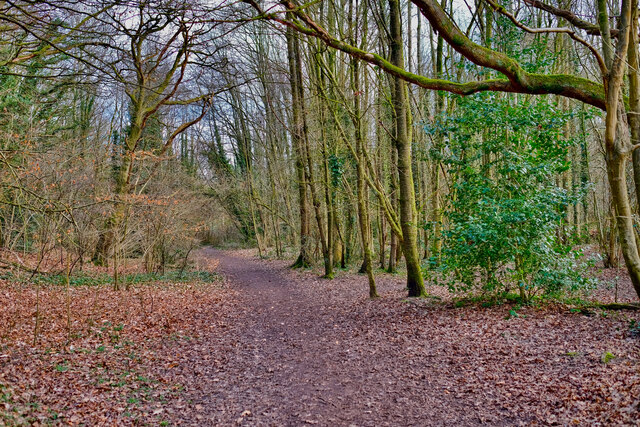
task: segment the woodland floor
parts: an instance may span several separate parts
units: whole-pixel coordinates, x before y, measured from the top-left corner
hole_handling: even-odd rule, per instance
[[[169,285],[153,291],[142,286],[126,293],[76,289],[71,296],[60,292],[50,305],[41,343],[35,347],[29,343],[30,320],[33,294],[6,282],[0,290],[0,423],[20,423],[196,425],[323,425],[368,426],[401,425],[640,425],[640,336],[629,324],[640,321],[640,313],[627,311],[576,313],[561,304],[519,308],[515,314],[510,306],[481,307],[477,305],[458,307],[442,299],[406,300],[401,277],[382,274],[378,279],[380,299],[368,300],[366,277],[341,272],[332,282],[318,278],[317,272],[288,270],[286,262],[257,260],[247,251],[202,250],[198,256],[228,279],[214,284]],[[72,311],[94,310],[74,317],[75,339],[66,341],[54,331],[64,331],[64,298],[73,300]],[[619,300],[630,294],[626,281],[619,280]]]

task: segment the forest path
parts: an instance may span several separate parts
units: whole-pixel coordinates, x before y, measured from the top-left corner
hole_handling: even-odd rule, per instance
[[[319,279],[310,283],[296,283],[284,264],[267,263],[208,248],[206,254],[219,260],[219,271],[229,279],[231,287],[238,291],[245,311],[234,320],[237,337],[232,353],[227,355],[225,367],[215,374],[211,387],[204,386],[200,404],[208,414],[204,418],[224,425],[230,422],[249,425],[346,425],[369,426],[396,425],[477,425],[481,421],[468,406],[471,402],[454,398],[431,380],[435,376],[446,376],[447,372],[430,370],[429,365],[405,353],[404,340],[390,324],[381,324],[381,317],[362,315],[362,304],[375,312],[377,302],[365,299],[366,283],[351,285],[357,293],[345,296],[341,290],[333,292],[330,281]]]
[[[218,260],[218,271],[229,279],[226,285],[234,296],[223,310],[202,310],[203,321],[211,323],[210,331],[190,343],[180,343],[181,363],[169,373],[171,380],[186,386],[174,411],[176,421],[189,425],[297,426],[302,425],[345,426],[590,425],[640,425],[640,338],[628,331],[631,317],[640,322],[638,313],[611,313],[600,316],[583,316],[558,305],[519,308],[504,304],[486,308],[474,305],[464,307],[435,303],[429,299],[406,301],[402,277],[384,275],[376,277],[381,299],[369,300],[366,276],[340,272],[335,280],[319,279],[317,272],[291,271],[286,261],[263,261],[241,252],[227,252],[206,248],[201,253],[208,260]],[[615,354],[615,359],[601,362],[606,353]]]

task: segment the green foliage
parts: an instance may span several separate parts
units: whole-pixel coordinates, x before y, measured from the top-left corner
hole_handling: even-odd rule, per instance
[[[69,368],[69,366],[65,363],[67,362],[62,362],[64,363],[58,364],[55,367],[55,368],[57,372],[66,372]]]
[[[559,51],[553,49],[549,49],[549,38],[547,34],[532,38],[515,26],[510,19],[502,15],[496,15],[496,32],[494,37],[491,42],[501,51],[521,64],[526,71],[534,73],[540,73],[549,71],[560,55]],[[535,19],[532,15],[524,18],[521,22],[527,25],[535,27],[540,25],[533,22]]]
[[[328,158],[328,164],[330,173],[331,183],[334,188],[339,186],[342,178],[345,172],[344,168],[345,162],[345,158],[341,156],[335,154],[331,154]]]
[[[529,34],[516,27],[510,19],[500,14],[494,15],[495,23],[493,36],[486,41],[495,49],[505,54],[519,63],[525,71],[533,73],[544,73],[553,72],[553,66],[561,55],[561,51],[554,49],[549,49],[550,35],[542,34],[532,38]],[[457,62],[457,67],[471,73],[477,73],[482,77],[495,76],[496,72],[501,78],[505,76],[489,68],[483,68],[478,71],[477,65],[468,60],[464,59]],[[523,24],[533,27],[540,27],[533,16],[521,16],[520,20]],[[578,58],[576,56],[575,63],[579,66]]]
[[[471,291],[480,287],[483,292],[505,293],[514,288],[518,290],[523,301],[542,291],[549,294],[585,286],[589,282],[582,277],[578,261],[580,253],[573,252],[557,238],[558,228],[564,219],[567,206],[580,198],[555,185],[555,177],[568,169],[567,152],[577,142],[564,136],[563,127],[575,115],[539,99],[519,103],[503,96],[484,94],[466,98],[455,98],[458,107],[453,115],[445,115],[425,129],[428,134],[445,141],[446,147],[440,159],[448,168],[452,179],[450,202],[443,210],[449,228],[443,235],[443,251],[441,261],[431,260],[431,273],[456,291]]]
[[[601,361],[603,364],[607,364],[614,360],[617,356],[614,354],[610,352],[605,352],[601,357]]]
[[[508,315],[506,316],[506,320],[516,318],[522,317],[526,317],[527,316],[521,315],[517,311],[521,309],[521,305],[517,305],[510,309]]]

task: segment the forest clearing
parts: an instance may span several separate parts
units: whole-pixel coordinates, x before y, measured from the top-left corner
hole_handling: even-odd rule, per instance
[[[0,0],[0,424],[14,425],[640,425],[640,80],[638,0],[315,0],[311,2],[246,0]]]

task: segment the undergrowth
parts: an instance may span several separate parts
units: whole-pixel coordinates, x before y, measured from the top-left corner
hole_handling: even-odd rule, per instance
[[[188,283],[193,281],[208,283],[215,282],[221,278],[218,274],[206,271],[199,271],[170,271],[163,274],[159,273],[134,273],[121,276],[120,282],[131,285],[155,282]],[[18,275],[10,272],[0,275],[0,280],[7,280],[19,283],[48,285],[59,286],[66,285],[66,275],[62,274],[37,274],[32,277],[28,275]],[[113,276],[105,273],[93,274],[80,273],[69,276],[69,285],[74,287],[87,286],[95,286],[110,285],[114,283]]]
[[[572,311],[580,312],[580,308],[590,306],[594,302],[586,300],[579,296],[562,293],[537,295],[526,299],[522,298],[520,294],[513,292],[509,293],[476,295],[460,297],[453,300],[454,307],[459,308],[471,306],[479,306],[485,308],[490,308],[500,306],[506,306],[510,308],[508,318],[519,317],[517,311],[524,307],[539,308],[551,305],[560,305],[569,307],[573,307]]]

